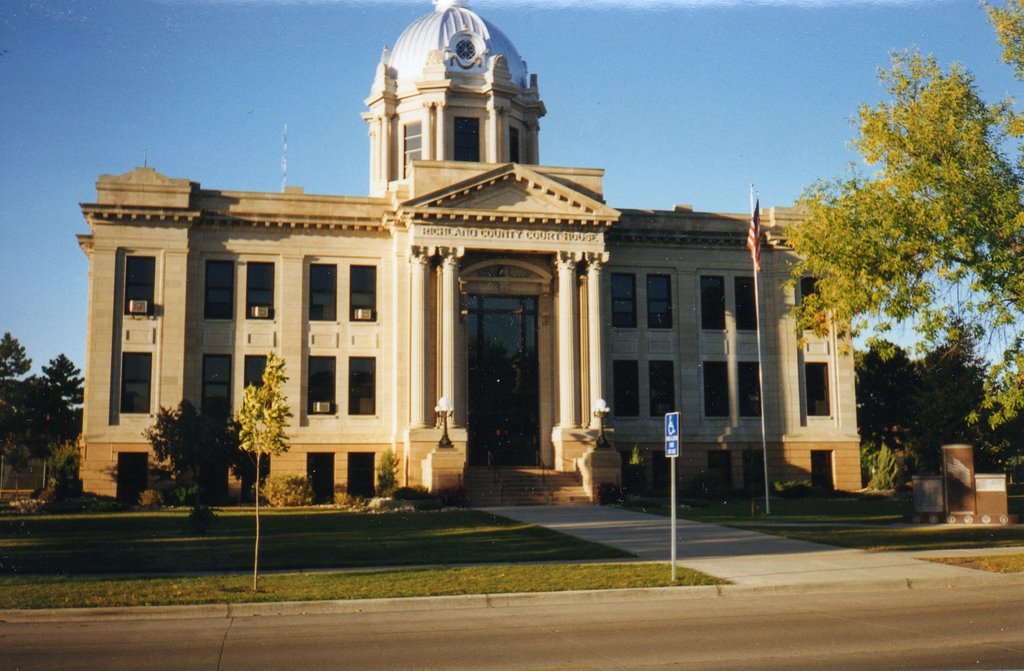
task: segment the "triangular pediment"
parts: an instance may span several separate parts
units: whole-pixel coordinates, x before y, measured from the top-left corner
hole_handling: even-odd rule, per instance
[[[504,164],[494,170],[448,186],[404,203],[403,210],[433,218],[444,216],[456,219],[464,218],[469,219],[550,221],[560,223],[600,224],[608,225],[617,220],[619,213],[598,200],[561,182],[519,164]]]

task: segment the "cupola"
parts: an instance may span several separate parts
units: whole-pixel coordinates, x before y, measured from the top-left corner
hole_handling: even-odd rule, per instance
[[[415,160],[464,161],[487,163],[539,163],[538,121],[546,111],[539,98],[536,75],[530,75],[525,61],[503,32],[472,10],[466,0],[434,0],[434,10],[410,24],[400,35],[392,50],[384,48],[367,104],[368,111],[363,115],[369,126],[371,195],[380,196],[409,178]]]

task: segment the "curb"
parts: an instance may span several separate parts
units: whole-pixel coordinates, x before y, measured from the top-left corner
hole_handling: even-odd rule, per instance
[[[1024,586],[1024,574],[981,574],[947,579],[892,578],[863,583],[816,583],[756,586],[731,585],[495,594],[350,600],[127,607],[119,608],[17,609],[0,610],[0,625],[41,623],[144,620],[223,619],[250,617],[341,615],[479,608],[506,608],[574,604],[608,604],[675,600],[688,601],[721,598],[843,593],[852,591],[897,592],[908,590],[950,590],[995,587]]]

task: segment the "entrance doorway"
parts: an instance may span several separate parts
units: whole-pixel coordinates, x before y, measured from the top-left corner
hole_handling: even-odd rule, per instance
[[[314,497],[314,503],[334,503],[334,483],[335,479],[334,468],[334,452],[327,453],[307,453],[307,475],[310,480]]]
[[[832,450],[811,450],[811,474],[812,486],[819,488],[826,491],[834,491]]]
[[[148,454],[139,452],[119,452],[118,456],[116,490],[116,497],[119,501],[133,505],[138,503],[140,494],[148,487]]]
[[[535,465],[539,463],[540,434],[537,329],[537,296],[522,296],[468,295],[467,300],[468,371],[469,375],[468,414],[468,460],[471,465]]]

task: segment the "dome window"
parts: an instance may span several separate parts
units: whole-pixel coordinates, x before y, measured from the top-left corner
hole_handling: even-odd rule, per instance
[[[458,41],[455,47],[455,52],[459,59],[463,61],[471,61],[476,55],[476,48],[472,40],[465,38]]]

